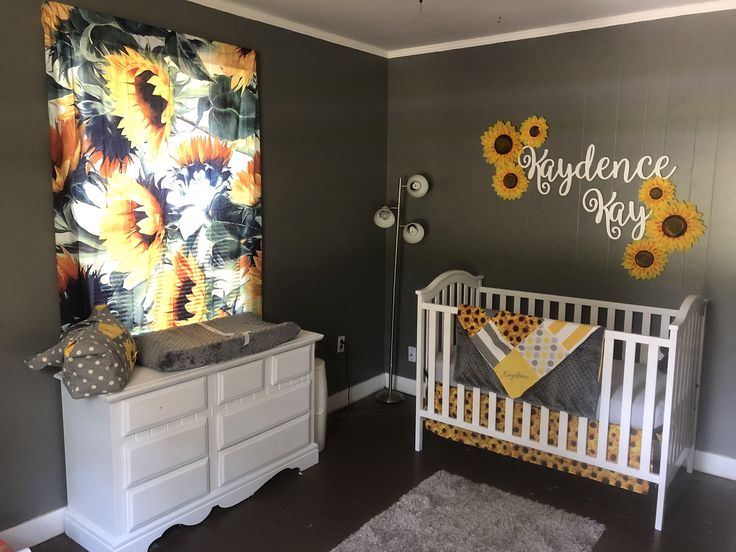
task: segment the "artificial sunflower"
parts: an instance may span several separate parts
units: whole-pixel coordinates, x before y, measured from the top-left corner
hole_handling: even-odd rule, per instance
[[[652,210],[660,207],[675,200],[676,196],[675,187],[669,179],[665,179],[659,176],[655,176],[644,181],[639,191],[639,200]]]
[[[174,111],[173,94],[168,72],[163,60],[145,56],[127,46],[123,52],[105,55],[106,65],[103,75],[109,87],[112,104],[112,114],[120,118],[119,127],[124,135],[136,147],[147,147],[152,155],[156,156],[161,146],[168,138],[171,132],[171,123]]]
[[[66,21],[74,7],[56,2],[44,2],[41,7],[41,19],[44,32],[44,44],[46,48],[50,48],[54,43],[56,32],[61,22]]]
[[[498,196],[505,200],[515,200],[521,198],[528,188],[528,179],[520,166],[516,164],[499,166],[496,169],[496,173],[493,178],[493,187]]]
[[[215,75],[220,74],[230,77],[231,81],[230,87],[236,91],[242,91],[248,86],[252,79],[256,69],[256,54],[254,50],[214,41],[209,52],[209,56],[203,56],[204,62],[210,72]]]
[[[199,168],[210,167],[219,172],[229,163],[232,156],[232,150],[227,143],[215,138],[204,136],[197,136],[179,145],[175,160],[182,166],[186,166]]]
[[[704,233],[705,229],[701,214],[693,203],[684,201],[673,201],[654,209],[646,224],[646,233],[649,238],[656,240],[665,251],[672,251],[676,250],[687,251],[697,242]]]
[[[237,204],[242,205],[255,206],[261,197],[261,183],[260,160],[260,153],[256,152],[252,160],[248,161],[247,171],[238,173],[236,178],[233,182],[229,194],[232,201]]]
[[[256,255],[245,255],[240,258],[239,262],[243,277],[243,291],[245,296],[244,305],[245,312],[254,312],[261,315],[262,305],[262,251],[256,251]]]
[[[81,156],[84,131],[84,126],[77,126],[74,110],[67,110],[55,119],[55,125],[49,127],[50,135],[50,144],[52,167],[52,187],[54,194],[62,191],[68,176],[77,169]]]
[[[151,281],[153,289],[153,305],[151,311],[152,322],[151,329],[156,330],[174,327],[202,321],[207,319],[207,293],[205,277],[203,272],[196,260],[191,254],[186,256],[182,252],[178,252],[173,259],[172,265],[158,272],[153,276]]]
[[[107,182],[106,207],[102,212],[99,234],[111,259],[117,263],[116,270],[127,274],[124,283],[125,289],[131,289],[148,278],[155,266],[160,261],[163,251],[163,241],[165,230],[162,209],[156,198],[142,185],[120,173],[110,176]]]
[[[503,165],[515,163],[521,152],[522,147],[521,138],[518,132],[510,122],[499,121],[480,136],[483,149],[483,154],[487,162],[494,165]]]
[[[521,141],[526,145],[535,148],[540,147],[546,140],[548,133],[548,124],[545,118],[537,116],[531,116],[523,122],[520,129]]]
[[[637,279],[653,279],[660,275],[666,266],[669,257],[656,240],[645,239],[632,242],[626,247],[623,258],[623,267],[628,271],[630,276]]]

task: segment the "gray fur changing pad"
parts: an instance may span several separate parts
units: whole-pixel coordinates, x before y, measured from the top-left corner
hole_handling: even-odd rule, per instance
[[[190,369],[217,363],[267,350],[295,338],[300,333],[300,328],[295,322],[286,322],[277,324],[265,322],[255,313],[243,313],[204,322],[137,335],[135,339],[138,349],[138,364],[161,371],[176,371]]]

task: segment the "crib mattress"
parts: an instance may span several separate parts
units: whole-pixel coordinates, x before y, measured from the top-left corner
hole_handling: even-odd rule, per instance
[[[644,404],[645,400],[644,396],[646,375],[646,364],[637,363],[634,370],[632,404],[630,424],[632,428],[641,429],[643,425]],[[613,424],[620,424],[622,409],[624,365],[622,360],[614,360],[612,366],[611,397],[609,409],[609,422]],[[665,373],[659,373],[657,379],[655,391],[654,429],[663,425],[666,381]],[[435,382],[441,383],[443,379],[443,361],[442,354],[438,353],[436,359]],[[452,385],[457,385],[454,377],[455,361],[456,363],[455,347],[452,347],[450,357],[450,381]],[[596,416],[598,420],[600,413],[600,400],[599,401]]]
[[[532,448],[518,445],[475,432],[432,420],[425,420],[425,428],[444,438],[485,449],[499,454],[583,477],[642,494],[646,494],[650,488],[647,481]],[[628,465],[635,468],[640,466],[642,439],[641,430],[632,429],[629,437],[630,443]],[[606,456],[611,462],[616,462],[620,435],[620,426],[611,422],[608,428]],[[600,431],[596,420],[588,420],[586,435],[586,454],[596,455]],[[578,430],[580,419],[575,416],[569,416],[566,447],[570,452],[577,449]],[[558,444],[559,413],[551,411],[549,417],[548,443],[553,446]],[[530,439],[540,441],[540,432],[541,415],[539,407],[532,407],[531,416]],[[501,398],[496,403],[495,421],[496,427],[501,432],[505,423],[505,399]],[[522,404],[515,401],[514,406],[513,434],[520,436],[522,429]],[[487,428],[489,417],[489,395],[483,395],[480,405],[480,425]],[[456,418],[459,401],[457,387],[452,385],[450,389],[449,415]],[[464,421],[472,422],[472,392],[466,390],[464,400]],[[441,409],[442,384],[436,382],[434,392],[434,407],[437,412]],[[657,465],[659,456],[658,439],[653,439],[652,464]]]

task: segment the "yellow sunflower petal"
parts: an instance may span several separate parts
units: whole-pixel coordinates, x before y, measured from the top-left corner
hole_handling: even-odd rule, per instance
[[[498,196],[505,200],[513,200],[520,199],[528,188],[528,180],[523,170],[518,164],[498,166],[496,169],[496,173],[493,178],[493,187]]]
[[[520,136],[521,140],[525,145],[536,148],[540,147],[545,142],[548,135],[548,124],[545,118],[537,116],[531,116],[522,123],[520,130]]]
[[[489,164],[496,165],[503,165],[512,164],[516,162],[522,150],[522,144],[520,135],[514,126],[509,122],[498,121],[481,136],[484,157]]]
[[[705,226],[702,219],[702,215],[693,203],[684,201],[672,201],[653,210],[651,215],[646,224],[646,236],[657,242],[662,249],[667,252],[676,250],[687,251],[701,238],[705,231]]]
[[[625,249],[622,264],[624,268],[628,271],[630,276],[637,279],[652,279],[658,277],[664,269],[668,261],[668,255],[660,246],[656,241],[644,239],[630,243]]]

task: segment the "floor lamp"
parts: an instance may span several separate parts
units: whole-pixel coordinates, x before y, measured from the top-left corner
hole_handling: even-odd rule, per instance
[[[406,184],[400,177],[398,184],[396,207],[383,206],[374,214],[374,223],[381,228],[389,228],[396,225],[391,303],[390,350],[389,377],[387,388],[380,391],[375,395],[376,400],[388,404],[401,403],[405,398],[402,393],[394,389],[397,331],[398,288],[398,279],[400,252],[400,234],[408,244],[417,244],[423,239],[425,232],[424,227],[417,222],[402,224],[402,198],[404,189],[412,198],[420,198],[427,194],[429,187],[428,181],[423,175],[413,175],[407,179]]]

